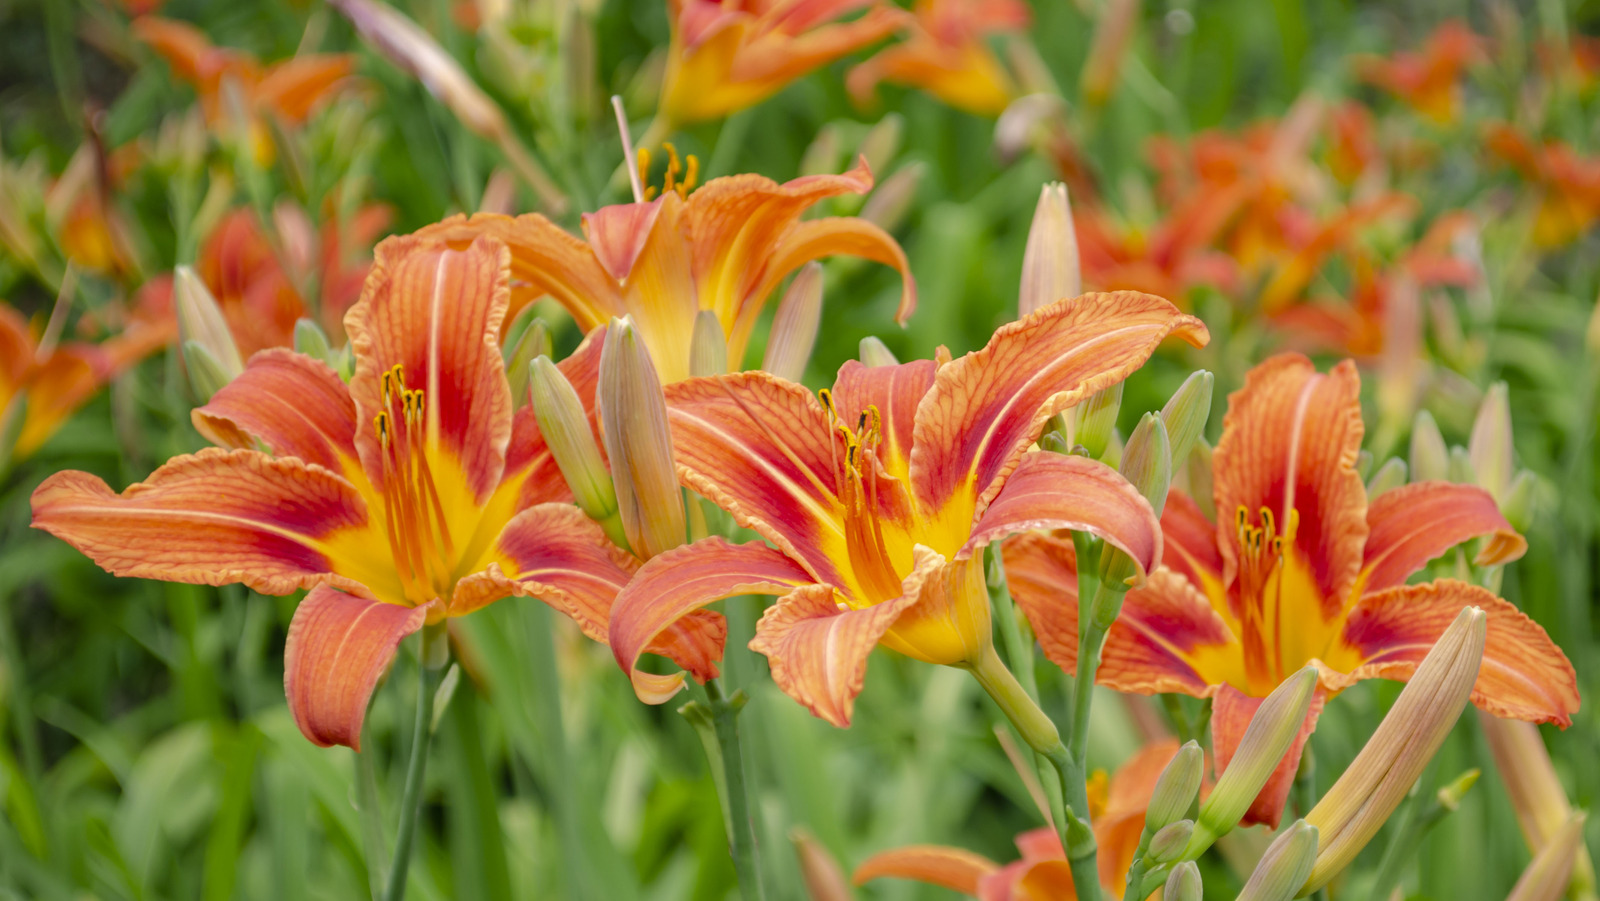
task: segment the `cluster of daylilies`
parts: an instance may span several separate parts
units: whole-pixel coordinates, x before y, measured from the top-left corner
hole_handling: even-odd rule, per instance
[[[1538,479],[1514,467],[1508,389],[1485,391],[1468,448],[1449,448],[1422,403],[1431,346],[1468,354],[1444,291],[1482,285],[1481,236],[1491,209],[1424,209],[1413,188],[1464,137],[1533,186],[1502,206],[1542,249],[1572,243],[1600,216],[1600,163],[1535,137],[1538,112],[1591,85],[1589,46],[1541,47],[1538,100],[1517,124],[1476,117],[1467,79],[1510,43],[1449,24],[1414,53],[1351,60],[1350,76],[1411,110],[1379,119],[1371,107],[1307,94],[1280,120],[1155,143],[1151,185],[1100,185],[1087,163],[1086,132],[1128,65],[1139,4],[1110,0],[1101,12],[1072,109],[1029,39],[1030,8],[1019,0],[671,1],[652,117],[636,144],[623,98],[614,99],[621,163],[566,173],[561,142],[528,144],[512,117],[421,25],[379,0],[329,0],[397,84],[412,77],[502,162],[459,214],[386,238],[396,214],[370,191],[374,131],[355,55],[306,52],[270,64],[211,42],[197,28],[140,9],[124,50],[158,57],[198,98],[158,133],[112,149],[97,133],[54,184],[30,196],[24,166],[4,161],[0,232],[12,265],[59,298],[39,323],[0,307],[0,470],[38,450],[101,387],[169,344],[198,403],[186,415],[210,447],[176,456],[121,490],[84,471],[55,471],[32,491],[32,522],[115,575],[299,595],[283,647],[286,705],[308,742],[361,750],[367,713],[402,653],[418,662],[414,738],[382,893],[404,897],[433,729],[476,652],[452,621],[508,597],[542,600],[607,649],[643,705],[680,699],[707,752],[742,897],[769,892],[758,835],[738,717],[749,696],[721,673],[731,627],[715,604],[745,595],[772,598],[747,641],[780,691],[835,728],[848,729],[875,650],[970,673],[1007,726],[1000,737],[1037,807],[1010,863],[931,843],[861,854],[849,881],[825,849],[796,837],[809,896],[836,900],[877,879],[916,879],[983,899],[1205,898],[1216,844],[1241,826],[1277,831],[1226,856],[1251,901],[1342,895],[1389,899],[1401,871],[1345,872],[1405,801],[1468,703],[1475,705],[1534,857],[1511,898],[1596,897],[1582,832],[1533,723],[1568,726],[1580,703],[1574,667],[1546,631],[1499,594],[1502,570],[1525,553]],[[1043,187],[1029,232],[1014,317],[961,357],[939,346],[903,362],[873,338],[819,391],[802,385],[819,331],[848,296],[823,297],[825,258],[857,257],[897,271],[899,325],[915,316],[918,284],[896,237],[920,176],[908,165],[880,184],[884,131],[852,163],[779,183],[763,174],[708,175],[669,140],[684,128],[750,108],[807,73],[855,53],[842,87],[866,109],[899,84],[995,122],[999,152],[1043,156],[1065,181]],[[1319,798],[1307,739],[1344,690],[1374,677],[1407,683],[1353,762]],[[1171,723],[1109,777],[1089,764],[1096,687],[1163,698]],[[1123,385],[1155,354],[1224,363],[1189,375],[1160,410],[1123,412]],[[467,22],[512,72],[531,71],[498,4],[467,4]],[[173,256],[126,214],[138,192],[162,191],[178,225]],[[578,124],[576,88],[537,107],[536,122],[564,135]],[[1413,803],[1396,853],[1412,853],[1432,820]],[[584,336],[559,363],[552,347],[563,316]],[[1476,771],[1440,791],[1433,820],[1458,803]],[[1378,420],[1367,430],[1361,370],[1377,382]],[[1036,654],[1072,678],[1039,685]],[[90,312],[72,315],[87,279],[98,286]],[[581,45],[581,14],[557,24]],[[819,137],[812,160],[844,155]],[[1320,366],[1301,351],[1352,357]],[[1239,388],[1213,403],[1217,377]]]

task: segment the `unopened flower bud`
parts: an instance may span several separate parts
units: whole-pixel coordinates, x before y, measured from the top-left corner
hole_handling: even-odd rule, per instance
[[[1411,477],[1415,482],[1449,479],[1449,450],[1432,415],[1423,409],[1417,413],[1414,419],[1410,444],[1409,465]]]
[[[1213,449],[1203,438],[1195,442],[1188,459],[1181,469],[1185,489],[1209,520],[1215,520],[1215,508],[1213,470]]]
[[[1459,446],[1453,446],[1450,451],[1448,470],[1448,477],[1450,481],[1462,484],[1472,484],[1476,482],[1476,473],[1470,453],[1467,449]]]
[[[1185,819],[1167,824],[1151,837],[1145,858],[1152,864],[1160,864],[1175,861],[1182,855],[1192,836],[1194,825],[1193,821]]]
[[[1132,432],[1124,447],[1119,464],[1119,471],[1149,501],[1159,517],[1163,509],[1171,480],[1172,458],[1168,433],[1163,417],[1154,413],[1146,413]]]
[[[202,347],[210,356],[216,372],[223,376],[225,384],[243,372],[244,363],[222,311],[207,287],[188,265],[180,265],[175,269],[173,290],[181,343],[193,342]]]
[[[769,335],[767,347],[764,355],[762,369],[789,381],[800,382],[812,353],[820,322],[823,298],[823,272],[820,262],[809,262],[795,275],[778,306]]]
[[[859,346],[859,358],[864,365],[870,367],[898,365],[899,361],[881,340],[875,336],[868,336],[861,339]]]
[[[333,354],[328,337],[315,320],[308,318],[301,318],[296,321],[293,332],[294,349],[300,353],[328,363],[332,359]]]
[[[1200,370],[1190,375],[1161,410],[1161,416],[1166,426],[1173,469],[1182,467],[1195,443],[1201,436],[1209,417],[1215,378],[1210,371]]]
[[[1458,809],[1462,800],[1476,783],[1481,775],[1481,770],[1474,768],[1464,772],[1436,791],[1436,798],[1441,807],[1448,811],[1454,811]]]
[[[806,830],[797,827],[790,832],[790,840],[794,844],[807,894],[808,901],[851,901],[852,895],[848,881],[838,863],[831,853]]]
[[[1488,491],[1497,502],[1503,501],[1513,476],[1513,432],[1506,382],[1496,382],[1486,393],[1477,413],[1469,440],[1469,454],[1478,485]]]
[[[676,477],[665,400],[653,362],[629,319],[613,319],[607,331],[601,357],[598,392],[605,450],[610,461],[619,514],[632,552],[646,560],[683,543],[686,529],[682,498]]]
[[[543,320],[535,319],[516,335],[514,341],[503,350],[506,356],[506,365],[514,406],[519,409],[529,398],[529,376],[532,371],[531,364],[539,357],[549,357],[552,353],[552,344]]]
[[[203,403],[207,402],[232,380],[222,366],[204,345],[197,341],[191,340],[181,343],[186,375],[197,399]]]
[[[1060,432],[1051,430],[1042,435],[1038,443],[1042,450],[1060,454],[1072,454],[1072,449]]]
[[[1479,717],[1487,743],[1528,847],[1536,855],[1549,846],[1570,818],[1572,808],[1537,725],[1523,721],[1501,719],[1480,711]],[[1585,889],[1592,893],[1596,883],[1594,865],[1586,849],[1580,846],[1577,852],[1572,873],[1572,888],[1582,897]]]
[[[1118,82],[1122,66],[1138,24],[1141,4],[1138,0],[1112,0],[1102,6],[1079,81],[1081,93],[1085,102],[1092,107],[1102,106],[1107,100]]]
[[[1074,409],[1074,425],[1073,432],[1077,443],[1085,447],[1094,459],[1104,459],[1121,403],[1124,383],[1119,382],[1112,386],[1097,392]]]
[[[1027,316],[1049,303],[1081,294],[1081,279],[1078,247],[1066,185],[1052,182],[1042,189],[1028,236],[1024,255],[1019,300],[1019,318]]]
[[[894,231],[902,223],[909,212],[916,197],[919,186],[926,172],[926,164],[920,161],[913,161],[898,169],[882,181],[865,200],[858,214],[859,218],[869,221],[887,231]]]
[[[690,356],[690,373],[694,377],[721,375],[727,372],[729,364],[727,342],[716,313],[710,310],[701,310],[695,317]]]
[[[1202,751],[1196,741],[1191,740],[1179,748],[1158,779],[1146,810],[1145,827],[1147,831],[1156,832],[1177,821],[1186,814],[1194,800],[1201,785],[1204,764]]]
[[[1232,759],[1200,809],[1195,833],[1184,856],[1189,859],[1196,858],[1219,837],[1232,830],[1251,805],[1292,745],[1304,722],[1317,685],[1317,670],[1308,665],[1285,680],[1261,703],[1249,724]]]
[[[534,357],[526,368],[525,380],[540,433],[580,508],[592,519],[606,527],[614,542],[622,544],[617,499],[611,476],[602,457],[581,401],[576,391],[562,372],[546,355]]]
[[[1540,482],[1538,476],[1530,470],[1521,470],[1513,478],[1500,504],[1501,511],[1509,523],[1519,532],[1527,532],[1537,517]]]
[[[1551,841],[1534,857],[1507,897],[1507,901],[1557,901],[1566,895],[1569,885],[1574,879],[1574,866],[1583,847],[1583,828],[1587,815],[1582,811],[1571,814],[1552,837]]]
[[[838,123],[829,123],[821,128],[802,155],[799,167],[799,174],[803,176],[807,175],[830,174],[837,172],[839,168],[839,162],[843,151]]]
[[[1165,883],[1163,901],[1201,901],[1203,894],[1203,884],[1197,864],[1193,860],[1180,863],[1173,868]]]
[[[868,130],[858,146],[857,155],[865,159],[872,172],[886,171],[887,167],[899,151],[904,128],[904,118],[897,113],[889,112]]]
[[[1299,896],[1301,889],[1317,858],[1318,828],[1299,819],[1278,835],[1268,847],[1243,889],[1237,897],[1237,901],[1288,901]]]
[[[1397,457],[1390,457],[1376,472],[1368,483],[1366,489],[1369,502],[1378,496],[1392,489],[1406,485],[1408,474],[1406,462]]]
[[[1466,607],[1435,642],[1367,744],[1305,819],[1321,831],[1322,841],[1315,865],[1301,891],[1308,894],[1322,887],[1353,860],[1398,806],[1451,730],[1471,694],[1482,660],[1486,638],[1486,614],[1478,607]]]
[[[995,156],[1002,165],[1010,165],[1024,152],[1043,143],[1052,132],[1060,130],[1067,114],[1067,105],[1056,90],[1051,89],[1025,95],[1011,102],[996,121],[993,143]]]

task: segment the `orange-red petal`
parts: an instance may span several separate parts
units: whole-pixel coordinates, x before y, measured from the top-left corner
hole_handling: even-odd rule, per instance
[[[1488,629],[1483,662],[1471,697],[1474,705],[1503,718],[1570,725],[1571,715],[1579,709],[1579,697],[1575,674],[1570,661],[1539,625],[1509,603],[1483,588],[1452,580],[1440,580],[1423,585],[1400,586],[1362,596],[1350,613],[1339,643],[1360,663],[1341,679],[1332,679],[1335,689],[1364,678],[1409,679],[1415,668],[1464,606],[1477,606],[1488,614]]]
[[[905,253],[896,240],[879,226],[869,220],[852,217],[830,217],[799,222],[787,231],[768,259],[763,277],[753,296],[762,299],[788,274],[808,262],[828,256],[845,255],[863,258],[895,268],[902,280],[902,291],[895,315],[896,322],[905,326],[916,307],[916,286]]]
[[[665,703],[683,686],[683,674],[659,675],[639,671],[638,658],[658,644],[663,633],[687,616],[716,601],[739,594],[782,594],[813,581],[805,570],[785,556],[758,541],[736,546],[716,536],[660,554],[645,564],[615,600],[611,612],[609,639],[616,661],[629,676],[638,697],[649,704]]]
[[[344,745],[359,751],[361,727],[372,692],[392,661],[402,640],[422,627],[429,614],[429,607],[408,607],[357,597],[325,585],[314,588],[296,608],[285,642],[285,691],[292,716],[306,738],[320,746]]]
[[[1399,585],[1429,561],[1461,543],[1482,536],[1490,538],[1474,561],[1481,566],[1515,561],[1526,551],[1527,543],[1502,516],[1492,496],[1478,486],[1432,481],[1401,486],[1374,498],[1366,514],[1370,532],[1365,548],[1363,589],[1370,592]]]
[[[1143,587],[1128,592],[1119,616],[1108,632],[1097,681],[1121,691],[1145,694],[1175,691],[1200,697],[1211,693],[1212,687],[1231,678],[1243,679],[1242,652],[1237,639],[1209,601],[1185,578],[1162,566],[1152,573]]]
[[[1032,533],[1015,536],[1002,542],[1002,552],[1009,592],[1025,615],[1048,659],[1068,672],[1075,672],[1078,646],[1078,585],[1074,544],[1069,534]]]
[[[259,443],[278,456],[293,456],[340,474],[351,475],[349,464],[357,463],[354,441],[356,410],[345,384],[326,363],[285,348],[274,348],[255,353],[244,372],[216,393],[210,402],[190,413],[196,429],[211,442],[226,448],[253,449]]]
[[[916,409],[921,399],[933,385],[938,364],[931,360],[919,360],[897,365],[870,367],[852,359],[841,366],[832,389],[834,403],[845,424],[854,424],[869,407],[876,407],[881,421],[882,439],[877,448],[878,456],[889,473],[903,479],[909,472]]]
[[[33,525],[69,542],[108,571],[121,576],[214,585],[239,582],[265,594],[283,594],[325,583],[364,592],[363,585],[334,571],[338,562],[325,540],[335,533],[367,525],[368,510],[360,494],[345,479],[295,458],[273,458],[257,452],[210,449],[173,459],[118,496],[101,480],[87,473],[67,471],[50,476],[32,495]],[[387,557],[387,547],[376,552]]]
[[[852,874],[852,882],[859,886],[873,879],[886,878],[901,878],[938,886],[969,895],[977,895],[979,881],[1000,868],[995,862],[977,853],[958,848],[929,845],[913,845],[880,852],[863,861]]]
[[[1305,744],[1314,729],[1328,695],[1320,689],[1315,692],[1304,722],[1294,741],[1241,821],[1242,825],[1264,824],[1273,829],[1277,828],[1296,775]],[[1264,699],[1248,696],[1229,685],[1223,685],[1214,696],[1211,724],[1218,774],[1225,771],[1254,715]]]
[[[1209,593],[1208,585],[1222,586],[1223,563],[1216,541],[1216,526],[1208,519],[1194,500],[1181,490],[1173,489],[1169,493],[1161,518],[1163,537],[1163,554],[1161,563],[1185,576],[1198,588]]]
[[[1131,292],[1087,295],[1050,304],[1025,318],[1000,328],[984,348],[942,367],[917,410],[911,472],[918,505],[930,519],[949,507],[952,518],[981,514],[1050,416],[1127,377],[1144,362],[1166,336],[1175,333],[1200,346],[1209,338],[1203,323],[1160,298]]]
[[[336,86],[350,76],[354,67],[354,57],[349,54],[306,54],[273,65],[256,86],[255,95],[256,102],[292,123],[303,123],[320,102],[326,98]]]

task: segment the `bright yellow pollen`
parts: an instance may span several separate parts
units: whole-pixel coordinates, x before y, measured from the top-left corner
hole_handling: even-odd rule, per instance
[[[665,141],[662,145],[667,154],[667,164],[660,193],[674,191],[683,199],[697,186],[699,173],[699,161],[693,153],[681,159],[674,144]],[[648,201],[657,195],[659,190],[648,184],[652,159],[652,155],[648,149],[642,148],[637,151],[637,163],[639,171],[640,183],[644,185],[644,199]]]
[[[1247,679],[1255,686],[1276,686],[1284,678],[1285,661],[1280,659],[1284,624],[1282,579],[1285,548],[1292,547],[1298,526],[1298,512],[1291,509],[1283,533],[1278,533],[1276,518],[1270,509],[1263,507],[1259,510],[1259,526],[1251,526],[1247,509],[1242,505],[1237,508],[1235,517],[1239,548],[1237,585],[1239,593],[1242,634]]]
[[[861,601],[875,603],[895,598],[901,594],[903,578],[893,564],[878,513],[877,473],[872,469],[872,458],[882,437],[881,416],[876,406],[870,406],[860,414],[854,430],[839,419],[831,392],[823,388],[818,395],[827,413],[831,429],[836,429],[844,435],[846,443],[843,467],[836,457],[833,464],[844,508],[845,542],[852,572],[866,596]]]
[[[425,448],[425,391],[406,389],[403,366],[397,364],[381,377],[383,408],[374,418],[374,426],[382,453],[379,486],[383,499],[385,528],[396,569],[408,601],[418,605],[448,595],[453,587],[455,548]]]

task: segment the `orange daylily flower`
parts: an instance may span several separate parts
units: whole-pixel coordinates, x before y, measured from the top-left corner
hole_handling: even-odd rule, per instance
[[[1058,301],[998,330],[985,348],[961,358],[872,367],[848,361],[820,402],[801,386],[760,371],[696,379],[666,387],[679,481],[730,512],[738,523],[770,541],[735,545],[715,537],[662,554],[648,562],[617,600],[611,620],[612,650],[643,701],[661,704],[682,686],[682,674],[654,675],[637,669],[639,656],[682,616],[733,594],[781,595],[760,621],[750,647],[768,656],[777,685],[823,720],[847,726],[870,652],[878,643],[935,665],[975,666],[993,652],[981,550],[1011,532],[1048,526],[1096,532],[1143,566],[1159,557],[1159,529],[1150,528],[1153,513],[1136,489],[1109,467],[1087,458],[1028,451],[1048,418],[1131,374],[1169,334],[1203,345],[1208,337],[1203,324],[1159,298],[1127,292]]]
[[[1392,93],[1423,116],[1439,124],[1450,124],[1457,118],[1461,103],[1459,83],[1464,70],[1485,60],[1483,41],[1460,20],[1451,20],[1438,27],[1420,50],[1395,54],[1389,56],[1363,55],[1356,58],[1356,72],[1360,78]]]
[[[1229,294],[1238,289],[1239,275],[1237,265],[1227,256],[1208,248],[1225,222],[1225,211],[1198,197],[1176,209],[1147,232],[1114,221],[1102,207],[1085,205],[1074,209],[1074,224],[1085,286],[1102,291],[1134,290],[1175,299],[1183,305],[1192,290],[1205,284]]]
[[[1545,631],[1510,604],[1482,587],[1448,579],[1408,586],[1407,577],[1459,543],[1482,537],[1477,564],[1500,564],[1520,557],[1527,544],[1502,517],[1491,496],[1478,487],[1425,481],[1389,491],[1369,501],[1355,465],[1363,434],[1357,369],[1347,360],[1324,376],[1299,354],[1281,354],[1252,369],[1243,388],[1232,395],[1214,460],[1215,525],[1181,490],[1170,493],[1162,520],[1166,554],[1144,586],[1130,591],[1107,640],[1099,673],[1101,684],[1133,693],[1175,692],[1214,698],[1213,733],[1219,768],[1225,768],[1260,701],[1286,677],[1309,663],[1319,669],[1319,693],[1300,735],[1248,813],[1245,821],[1277,824],[1303,748],[1324,700],[1360,680],[1378,677],[1405,681],[1462,607],[1475,605],[1488,613],[1488,642],[1472,701],[1497,716],[1567,725],[1579,702],[1573,668]],[[1071,540],[1040,534],[1013,539],[1004,548],[1009,584],[1051,660],[1070,670],[1077,664],[1077,604]]]
[[[1533,240],[1537,246],[1548,249],[1570,244],[1588,230],[1600,216],[1600,159],[1580,157],[1567,143],[1555,141],[1537,144],[1506,123],[1495,123],[1486,128],[1485,142],[1491,154],[1509,164],[1539,190],[1538,205],[1533,226]]]
[[[906,21],[907,39],[880,51],[850,71],[846,84],[859,103],[869,102],[878,83],[883,81],[921,88],[951,106],[982,116],[999,116],[1019,94],[1012,76],[989,47],[988,36],[998,33],[1016,33],[1026,28],[1031,20],[1030,9],[1018,0],[918,0],[912,17]]]
[[[574,619],[589,637],[604,641],[609,603],[637,566],[576,508],[526,406],[515,412],[498,341],[510,294],[509,253],[488,237],[460,250],[408,235],[380,243],[362,298],[345,318],[357,362],[348,386],[322,362],[282,348],[257,353],[242,374],[192,414],[197,429],[219,446],[174,459],[119,495],[89,473],[60,472],[33,493],[34,525],[66,540],[114,574],[202,584],[242,583],[267,595],[312,589],[296,609],[285,648],[285,689],[295,720],[311,742],[357,746],[368,698],[403,638],[427,624],[471,612],[507,595],[536,596]],[[592,403],[599,344],[591,340],[562,365]],[[683,626],[660,649],[694,670],[716,672]]]
[[[1327,156],[1328,169],[1342,184],[1353,185],[1365,175],[1381,166],[1383,162],[1382,150],[1377,140],[1375,119],[1368,108],[1354,101],[1346,101],[1333,108],[1329,119],[1330,141]]]
[[[668,0],[671,39],[659,113],[672,126],[723,117],[761,102],[794,80],[853,51],[890,35],[902,22],[906,13],[877,0]],[[834,22],[841,15],[866,7],[867,13],[849,22]]]
[[[67,341],[52,348],[41,346],[41,339],[18,310],[0,302],[0,437],[15,426],[15,440],[10,448],[0,447],[0,459],[14,462],[33,454],[75,413],[112,379],[169,343],[176,326],[148,319],[138,309],[122,331],[101,343]]]
[[[915,308],[915,288],[904,252],[888,233],[869,221],[851,216],[801,220],[804,211],[827,196],[870,191],[873,178],[864,161],[843,175],[804,176],[781,185],[757,174],[716,178],[694,191],[692,181],[674,183],[676,166],[670,168],[662,195],[647,202],[608,206],[582,217],[585,240],[578,239],[537,213],[514,218],[486,213],[449,219],[421,231],[461,245],[479,235],[493,235],[510,246],[516,287],[513,308],[546,293],[560,303],[586,333],[615,317],[630,316],[651,355],[663,384],[688,378],[696,315],[703,310],[714,311],[727,339],[729,366],[740,369],[747,342],[766,298],[785,276],[812,260],[842,252],[896,267],[904,283],[896,319],[903,324]]]
[[[1073,901],[1077,895],[1057,831],[1050,826],[1019,834],[1015,840],[1023,859],[1002,866],[974,852],[944,846],[909,846],[873,854],[856,869],[852,880],[858,885],[877,878],[903,878],[936,885],[986,901]],[[1107,897],[1118,897],[1125,883],[1139,844],[1147,808],[1161,774],[1180,748],[1176,740],[1166,739],[1147,744],[1118,768],[1107,784],[1102,778],[1089,781],[1089,812],[1098,850],[1099,879]]]

